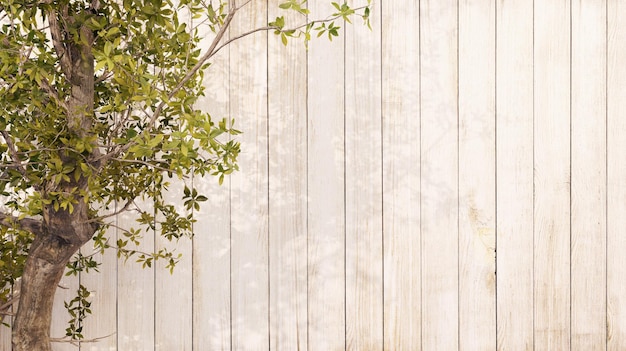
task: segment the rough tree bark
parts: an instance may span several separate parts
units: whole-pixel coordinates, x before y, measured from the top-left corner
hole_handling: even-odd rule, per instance
[[[55,210],[49,206],[44,209],[44,219],[39,230],[35,231],[35,238],[30,248],[22,277],[19,305],[13,327],[12,342],[14,351],[52,351],[50,340],[51,315],[55,292],[68,262],[81,246],[88,242],[97,230],[97,225],[90,222],[87,205],[83,202],[78,202],[71,214],[66,210]]]
[[[71,243],[56,235],[48,234],[36,237],[31,247],[22,278],[20,300],[20,306],[13,327],[12,343],[14,351],[51,351],[50,336],[51,316],[55,292],[67,263],[75,252],[83,245],[79,243]]]

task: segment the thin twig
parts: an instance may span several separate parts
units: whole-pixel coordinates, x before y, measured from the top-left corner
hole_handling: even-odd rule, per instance
[[[321,20],[315,20],[290,29],[282,29],[276,26],[268,26],[254,29],[244,33],[238,35],[231,38],[215,49],[213,53],[209,58],[213,56],[219,52],[223,48],[233,42],[248,36],[255,33],[263,31],[278,30],[281,32],[294,32],[303,28],[310,25],[325,23],[331,22],[339,19],[343,17],[342,15],[337,15]],[[367,8],[367,6],[363,6],[354,9],[355,12]]]
[[[17,150],[15,147],[11,138],[7,131],[3,130],[0,133],[4,139],[6,143],[9,150],[9,152],[15,164],[17,164],[16,168],[25,179],[27,177],[26,173],[27,173],[20,159],[19,158]]]
[[[13,305],[19,301],[19,294],[13,294],[9,300],[4,304],[1,306],[0,307],[0,314],[10,315],[14,315],[10,312],[3,312]]]
[[[55,88],[50,85],[46,78],[42,78],[40,81],[40,87],[54,100],[57,105],[61,107],[67,112],[69,111],[67,106],[65,102],[61,100]]]
[[[79,346],[82,343],[95,343],[107,338],[108,338],[116,334],[116,332],[114,332],[110,334],[105,336],[88,339],[78,340],[68,339],[67,337],[59,338],[50,338],[51,343],[52,342],[61,343],[67,343],[71,344],[75,346]]]
[[[134,163],[139,164],[156,169],[164,172],[168,172],[173,171],[169,169],[161,166],[155,165],[145,161],[139,160],[130,160],[118,158],[112,158],[112,160],[125,163]]]
[[[118,211],[117,211],[104,215],[93,218],[87,221],[82,222],[80,223],[85,223],[100,222],[104,219],[112,217],[127,211],[131,204],[135,203],[134,202],[133,200],[128,200],[124,206],[123,207],[123,208]]]
[[[94,82],[94,85],[106,80],[107,79],[113,76],[113,72],[112,72],[107,69],[102,73],[102,75],[101,76],[96,78]]]

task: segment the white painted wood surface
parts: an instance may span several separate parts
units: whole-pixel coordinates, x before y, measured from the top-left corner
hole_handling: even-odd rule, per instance
[[[533,332],[533,209],[533,3],[525,0],[498,0],[496,10],[496,115],[496,177],[497,181],[496,208],[496,252],[497,340],[498,350],[532,350],[534,345]]]
[[[118,350],[138,351],[155,349],[154,343],[155,339],[155,275],[154,266],[142,268],[141,264],[135,262],[138,257],[134,256],[126,260],[122,259],[117,262],[118,279],[117,302],[118,325],[116,334]],[[141,245],[137,247],[130,243],[128,248],[144,252],[154,252],[155,246],[155,234],[153,230],[147,231],[142,231]],[[137,228],[135,217],[129,213],[118,216],[118,227],[123,228]],[[153,204],[147,199],[140,199],[136,202],[140,209],[149,213],[153,213]],[[123,231],[118,229],[116,238],[125,239]]]
[[[535,348],[545,350],[568,350],[570,345],[570,142],[570,89],[570,36],[570,9],[569,2],[559,1],[535,3],[534,58],[534,186],[535,192],[534,209],[534,312]]]
[[[5,349],[10,351],[11,349],[11,331],[10,327],[12,324],[12,320],[13,320],[11,316],[6,316],[3,320],[4,323],[7,323],[7,325],[0,325],[0,346],[3,350]],[[9,309],[10,312],[13,312],[12,309]]]
[[[90,292],[91,309],[93,313],[98,318],[87,318],[84,323],[84,333],[85,339],[101,338],[98,343],[84,343],[81,347],[82,350],[95,351],[103,350],[104,351],[117,350],[117,340],[116,336],[118,316],[117,308],[116,310],[118,285],[117,268],[119,263],[116,254],[113,250],[108,250],[102,254],[96,254],[94,259],[101,263],[101,267],[98,273],[81,274],[80,278],[81,284],[87,288]],[[108,229],[108,234],[112,244],[116,236],[116,229],[112,227]],[[87,246],[84,248],[88,249],[91,247]],[[113,221],[117,221],[114,217]]]
[[[192,349],[192,296],[193,292],[192,267],[192,241],[187,237],[183,237],[178,240],[174,239],[170,241],[161,235],[155,235],[155,248],[157,252],[162,249],[172,252],[175,258],[182,254],[172,274],[167,267],[168,261],[160,260],[155,263],[155,299],[154,303],[155,313],[154,319],[155,337],[155,350],[162,351],[176,350],[187,351]],[[192,178],[182,180],[175,176],[171,178],[165,177],[165,181],[171,183],[164,195],[164,200],[176,205],[176,211],[181,214],[187,213],[182,198],[184,192],[185,182],[192,183]]]
[[[230,179],[225,179],[222,186],[217,186],[218,182],[211,174],[203,177],[194,177],[193,183],[201,194],[206,194],[209,200],[200,207],[200,211],[195,213],[197,221],[194,225],[193,257],[193,350],[227,350],[231,349],[231,300],[231,216]],[[217,54],[211,70],[205,75],[206,96],[199,101],[199,107],[209,110],[214,122],[229,116],[229,50],[223,50]],[[207,43],[214,37],[207,34]],[[207,33],[209,28],[203,28]]]
[[[458,199],[458,51],[458,9],[456,0],[422,2],[420,10],[420,52],[421,150],[421,247],[422,317],[422,346],[424,350],[455,349],[459,346],[459,281],[458,242],[459,238]]]
[[[345,35],[331,42],[324,40],[311,41],[307,56],[307,108],[308,112],[307,139],[308,229],[308,349],[312,351],[340,350],[344,349],[346,340],[345,295],[346,290],[345,279],[345,164],[344,125],[345,121],[344,86],[344,49]],[[317,18],[333,11],[333,7],[328,2],[316,0],[308,3],[312,18]]]
[[[67,323],[71,317],[64,306],[65,301],[70,302],[75,296],[80,283],[79,281],[79,277],[71,275],[72,276],[63,276],[58,286],[53,307],[53,315],[58,315],[62,319],[64,323],[56,323],[52,325],[50,333],[52,338],[64,338],[66,333]],[[56,351],[71,351],[75,347],[68,343],[62,342],[64,343],[55,343],[53,350]]]
[[[307,109],[306,96],[307,82],[306,61],[306,48],[295,43],[286,46],[279,40],[268,40],[268,91],[269,171],[269,247],[270,349],[283,350],[306,350],[307,340],[307,269],[308,261],[307,238]],[[268,2],[268,18],[272,19],[285,14],[279,7],[281,0],[273,0]],[[285,16],[285,22],[293,26],[302,22],[303,17],[296,13]]]
[[[415,301],[421,301],[421,246],[420,223],[420,109],[420,80],[419,31],[419,3],[412,0],[390,2],[382,2],[382,48],[383,188],[384,305],[384,318],[383,322],[385,350],[415,350],[420,348],[421,342],[422,306]],[[407,33],[409,40],[398,33]]]
[[[383,339],[382,208],[382,182],[381,97],[380,54],[381,42],[379,29],[371,32],[364,26],[346,26],[345,79],[345,153],[346,249],[346,350],[381,350],[383,346]],[[373,8],[372,25],[376,28],[380,28],[380,3],[374,3]]]
[[[613,0],[608,2],[607,35],[607,138],[607,349],[614,351],[623,349],[626,344],[626,295],[624,285],[624,277],[626,277],[626,236],[623,231],[626,226],[626,200],[626,181],[626,142],[624,138],[626,130],[626,67],[623,62],[626,57],[626,48],[623,44],[626,40],[626,7],[625,2]]]
[[[606,208],[607,204],[606,183],[606,97],[606,1],[589,0],[572,3],[571,107],[571,267],[571,350],[606,350],[606,234]]]
[[[231,179],[231,324],[232,341],[231,348],[235,350],[259,350],[269,348],[269,263],[268,170],[268,147],[267,50],[267,33],[262,32],[233,43],[230,47],[230,82],[229,90],[230,114],[246,132],[240,136],[242,152],[239,156],[240,172],[235,173]],[[263,1],[254,1],[239,11],[239,16],[234,19],[230,31],[232,37],[267,23],[267,3]],[[245,1],[236,1],[240,6]]]
[[[459,19],[458,28],[459,44],[458,101],[459,107],[458,144],[459,152],[458,189],[459,233],[458,243],[459,265],[459,350],[496,350],[496,330],[492,327],[496,322],[496,269],[495,265],[496,231],[496,161],[495,138],[496,132],[495,103],[495,0],[469,0],[459,2]]]
[[[626,68],[626,5],[617,0],[533,1],[519,0],[374,1],[373,30],[337,22],[346,31],[331,43],[320,37],[305,51],[295,39],[286,49],[271,33],[246,38],[220,53],[207,73],[207,97],[198,104],[215,118],[234,117],[241,134],[240,170],[219,187],[212,177],[191,180],[210,198],[197,214],[194,242],[181,243],[185,259],[172,276],[160,268],[147,270],[105,255],[101,273],[79,278],[94,293],[94,314],[85,324],[88,338],[116,334],[97,343],[83,343],[79,350],[127,351],[142,350],[576,350],[626,350],[625,220],[626,202]],[[274,2],[253,1],[234,23],[231,35],[259,26],[281,13]],[[60,289],[53,335],[62,336],[68,318],[61,301],[72,298]],[[327,0],[308,1],[312,19],[334,11]],[[0,328],[0,350],[10,350],[8,328]],[[149,233],[142,244],[147,251],[164,243]],[[121,215],[117,224],[128,227],[134,220]],[[75,346],[54,344],[55,350],[78,350]]]

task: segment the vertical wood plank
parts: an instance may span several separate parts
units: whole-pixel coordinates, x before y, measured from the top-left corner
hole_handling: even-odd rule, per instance
[[[496,350],[495,226],[495,191],[496,187],[495,170],[495,0],[462,0],[459,4],[459,189],[459,350]]]
[[[535,3],[534,15],[535,21],[534,40],[535,44],[534,75],[534,116],[534,131],[535,135],[534,154],[534,177],[535,191],[534,212],[535,216],[534,233],[535,326],[535,348],[545,350],[569,350],[570,344],[570,165],[570,6],[568,1],[540,1]]]
[[[606,1],[601,0],[572,1],[572,114],[571,118],[572,138],[571,154],[572,160],[571,199],[571,276],[572,350],[604,350],[606,345],[606,132]]]
[[[0,350],[12,351],[11,338],[13,321],[13,317],[8,315],[0,316],[2,323],[6,323],[7,325],[0,324]],[[0,200],[3,205],[0,205],[3,211],[10,212],[4,207],[4,203],[9,200],[4,196],[0,196]],[[17,304],[13,304],[11,307],[4,311],[8,312],[15,313],[16,311]],[[6,239],[11,241],[12,237],[10,234],[4,234],[10,236]],[[0,20],[0,25],[5,21]]]
[[[626,68],[624,64],[626,57],[626,5],[623,1],[613,0],[608,2],[608,42],[607,121],[608,136],[607,145],[607,197],[607,227],[607,305],[607,333],[607,349],[614,351],[626,349],[626,288],[624,284],[624,278],[626,274],[626,237],[623,232],[626,227],[626,201],[626,181],[626,143],[624,137],[626,133],[626,91]]]
[[[269,348],[269,327],[268,230],[268,177],[267,94],[267,33],[261,33],[241,39],[230,46],[230,97],[231,115],[241,127],[243,134],[239,136],[242,152],[239,156],[240,171],[233,174],[231,180],[232,224],[231,233],[232,267],[232,348],[238,350],[260,350]],[[242,8],[231,24],[231,37],[266,24],[267,1],[252,1]],[[244,1],[237,1],[237,5],[242,5]]]
[[[65,329],[69,326],[68,322],[71,318],[64,305],[64,302],[69,302],[76,297],[78,288],[80,283],[78,276],[71,275],[69,276],[64,275],[58,285],[55,296],[52,312],[53,319],[54,321],[51,326],[50,335],[51,338],[64,338],[66,333]],[[74,351],[79,348],[67,342],[53,342],[53,351]]]
[[[135,262],[138,257],[134,256],[126,261],[122,258],[118,263],[118,282],[117,313],[118,317],[117,338],[118,349],[132,351],[153,350],[155,337],[154,320],[154,295],[155,289],[154,266],[142,268],[142,264]],[[142,237],[140,247],[134,247],[131,242],[126,248],[140,251],[149,253],[154,251],[154,230],[147,231],[142,230]],[[127,230],[131,228],[139,228],[136,221],[136,212],[126,212],[118,216],[118,226]],[[152,214],[154,204],[147,198],[134,201],[142,210]],[[123,230],[117,230],[117,238],[125,239]]]
[[[458,0],[445,0],[443,1],[422,1],[420,13],[421,37],[421,183],[422,289],[422,349],[427,350],[456,350],[458,346],[458,321],[459,315],[458,294],[458,113],[457,86],[458,82],[457,59],[458,55],[457,20]]]
[[[8,316],[6,316],[3,322],[9,324],[9,326],[3,326],[5,325],[0,326],[0,349],[8,351],[12,351],[11,340],[11,333],[12,317]]]
[[[12,351],[11,338],[12,329],[11,328],[13,324],[13,320],[12,316],[2,316],[5,318],[1,321],[8,324],[8,326],[0,325],[0,350]],[[15,310],[16,305],[12,305],[8,310],[9,312],[16,313],[16,308]]]
[[[381,50],[380,2],[373,2],[372,31],[362,25],[346,26],[346,65],[345,69],[346,85],[345,91],[346,113],[345,117],[346,187],[346,340],[347,350],[382,350],[383,344],[382,207],[381,100],[380,78]]]
[[[192,256],[191,237],[185,236],[171,241],[163,236],[159,225],[157,222],[157,233],[155,237],[155,244],[156,252],[165,249],[174,253],[174,257],[181,256],[172,273],[166,267],[169,263],[165,260],[158,260],[155,264],[155,312],[154,316],[155,334],[155,351],[165,351],[174,350],[187,351],[192,349]],[[164,201],[175,206],[177,212],[183,216],[187,214],[182,198],[185,185],[184,181],[176,177],[170,178],[164,176],[164,181],[169,183],[163,194]]]
[[[2,322],[8,324],[8,326],[0,325],[0,350],[12,351],[12,346],[11,342],[12,334],[13,316],[4,316]],[[19,303],[15,302],[8,310],[8,312],[16,313]],[[13,293],[16,297],[19,293],[19,282],[21,279],[13,286]],[[7,201],[5,197],[0,197],[1,201]],[[53,315],[53,324],[55,321]],[[3,210],[7,210],[4,207]]]
[[[419,350],[421,341],[421,287],[420,272],[421,266],[420,239],[420,131],[419,78],[419,7],[419,1],[406,0],[393,2],[387,1],[382,2],[382,60],[383,162],[384,284],[384,350]],[[404,32],[407,36],[398,34]]]
[[[193,343],[193,252],[192,237],[186,236],[168,239],[165,235],[172,233],[164,233],[157,221],[157,231],[155,237],[155,245],[156,251],[164,250],[173,253],[174,257],[179,257],[173,271],[168,266],[169,262],[162,260],[156,261],[155,274],[155,350],[191,350]],[[164,202],[174,206],[177,213],[182,216],[191,215],[193,210],[187,210],[184,205],[183,193],[186,187],[193,188],[193,175],[188,174],[184,180],[177,177],[166,177],[163,195]],[[187,23],[191,28],[195,25],[190,12],[183,14]],[[200,106],[193,106],[194,109],[200,109]]]
[[[214,175],[194,176],[193,183],[200,194],[204,194],[208,199],[194,214],[197,221],[194,225],[193,252],[193,350],[231,350],[231,277],[230,264],[231,260],[230,237],[230,178],[225,179],[221,187]],[[229,116],[229,50],[223,50],[217,54],[205,76],[206,97],[201,98],[198,102],[198,108],[208,112],[216,121]],[[208,34],[204,48],[208,46],[214,35]],[[236,121],[235,127],[241,129],[240,121]]]
[[[344,160],[344,46],[345,36],[341,36],[331,42],[322,38],[310,42],[307,59],[308,63],[307,89],[308,103],[308,230],[308,349],[312,351],[343,350],[345,346],[345,236]],[[319,18],[333,11],[333,7],[325,0],[308,1],[311,18]]]
[[[118,261],[115,250],[110,249],[101,254],[99,253],[95,255],[94,259],[101,263],[97,272],[81,273],[80,279],[81,283],[91,292],[90,296],[92,315],[88,316],[84,323],[83,334],[87,340],[92,339],[100,339],[95,343],[81,343],[81,350],[86,351],[97,351],[101,350],[112,351],[117,350],[117,339],[115,335],[117,328],[117,311],[114,307],[117,303],[117,273]],[[116,228],[110,227],[107,232],[109,239],[109,243],[113,245],[116,238]],[[83,254],[90,254],[89,250],[93,249],[90,242],[83,249]],[[116,223],[115,217],[112,224]]]
[[[533,344],[533,12],[533,3],[525,0],[497,0],[496,75],[496,102],[497,198],[497,240],[497,341],[499,350],[533,350]]]
[[[307,94],[306,49],[297,38],[286,46],[282,44],[280,37],[272,35],[268,40],[268,96],[269,126],[269,207],[270,301],[270,350],[307,350],[307,170],[307,119],[306,100]],[[293,11],[286,12],[278,7],[284,0],[270,0],[268,7],[268,19],[284,16],[288,27],[299,25],[303,17]]]

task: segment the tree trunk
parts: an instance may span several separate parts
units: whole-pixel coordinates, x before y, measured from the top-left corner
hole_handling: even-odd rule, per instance
[[[79,242],[71,243],[60,237],[52,234],[44,234],[36,237],[30,248],[29,255],[25,265],[21,283],[20,301],[13,327],[12,339],[13,351],[52,351],[50,340],[51,315],[55,292],[66,267],[73,254],[83,245]]]
[[[82,196],[78,196],[72,212],[64,209],[60,210],[51,205],[43,206],[43,231],[35,235],[35,239],[31,246],[22,277],[19,306],[13,326],[12,339],[13,351],[51,351],[50,336],[51,316],[55,292],[68,262],[81,246],[88,242],[97,229],[97,225],[90,224],[88,207]],[[76,22],[74,15],[68,15],[68,4],[52,6],[48,13],[48,19],[52,42],[59,58],[60,65],[71,87],[71,94],[68,100],[68,129],[82,138],[91,136],[94,101],[94,61],[91,45],[94,40],[94,32],[85,25],[81,25],[78,29],[79,34],[73,32]],[[87,191],[87,179],[82,177],[78,180],[57,184],[51,191],[73,194],[76,188]],[[68,152],[60,154],[64,166],[77,167],[76,156]],[[98,154],[97,149],[91,156]],[[97,11],[98,6],[92,8]]]

